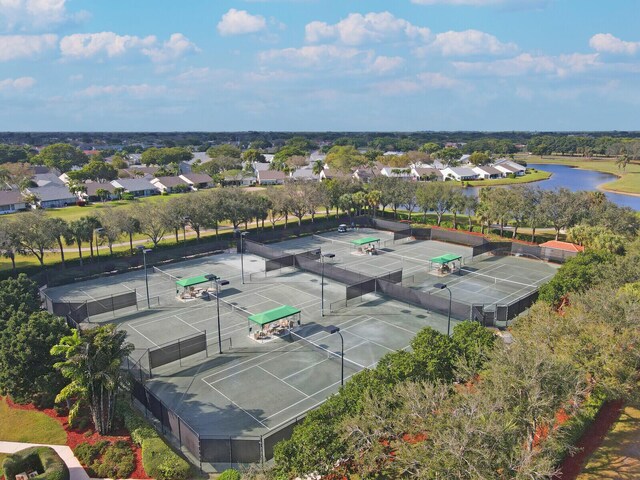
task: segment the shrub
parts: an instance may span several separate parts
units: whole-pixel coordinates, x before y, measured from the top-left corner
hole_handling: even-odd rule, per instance
[[[13,478],[21,472],[37,470],[40,474],[32,478],[38,480],[69,480],[69,472],[68,468],[64,462],[51,447],[32,447],[16,453],[6,458],[3,464],[4,475],[6,479]]]
[[[239,472],[237,470],[233,469],[226,469],[218,478],[218,480],[241,480],[241,476]]]
[[[158,437],[156,430],[143,418],[128,406],[123,409],[122,415],[125,427],[130,433],[132,441],[139,446],[141,446],[144,440]]]
[[[150,476],[158,480],[185,480],[189,477],[190,468],[189,464],[177,454],[160,438],[151,438],[143,441],[142,446],[142,460],[145,471]]]
[[[130,445],[124,441],[117,441],[106,448],[101,458],[94,461],[91,467],[98,477],[107,478],[127,478],[135,470],[135,459]]]
[[[93,463],[100,457],[109,445],[108,441],[103,440],[92,445],[86,442],[79,444],[74,450],[74,454],[81,464],[90,469],[93,467]]]

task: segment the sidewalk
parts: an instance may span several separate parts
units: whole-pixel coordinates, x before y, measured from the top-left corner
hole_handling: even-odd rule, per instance
[[[0,452],[11,454],[30,447],[39,446],[47,446],[53,448],[66,464],[68,466],[70,475],[70,480],[90,480],[90,479],[86,472],[74,455],[70,447],[63,445],[46,445],[14,442],[0,441]]]

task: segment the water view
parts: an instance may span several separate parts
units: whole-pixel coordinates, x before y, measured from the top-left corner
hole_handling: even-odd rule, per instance
[[[565,165],[543,164],[528,164],[529,167],[550,172],[553,174],[550,179],[530,184],[538,186],[544,189],[553,189],[562,187],[570,189],[571,191],[588,190],[597,190],[599,185],[615,180],[616,176],[611,174],[574,168]],[[609,192],[604,192],[607,198],[618,205],[630,207],[640,212],[640,197]],[[468,193],[477,195],[479,191],[479,187],[467,188]]]

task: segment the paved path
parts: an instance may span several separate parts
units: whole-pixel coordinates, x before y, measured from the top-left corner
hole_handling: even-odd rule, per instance
[[[0,441],[0,452],[5,453],[14,453],[27,448],[35,446],[47,446],[53,448],[66,464],[68,466],[70,474],[70,480],[90,480],[89,476],[74,455],[70,447],[63,445],[46,445],[14,442]]]

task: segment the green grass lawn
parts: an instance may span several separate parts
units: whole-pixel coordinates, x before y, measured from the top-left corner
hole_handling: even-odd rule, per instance
[[[5,398],[3,396],[0,400],[0,439],[6,441],[36,443],[62,445],[66,444],[67,437],[66,433],[58,421],[41,412],[13,409],[9,408]]]
[[[507,185],[527,183],[545,180],[551,177],[551,173],[539,170],[531,171],[522,176],[514,178],[504,178],[489,180],[483,180],[471,181],[465,182],[471,186],[476,186],[483,187]]]
[[[591,457],[577,480],[618,479],[635,479],[640,478],[640,410],[631,407],[627,407],[606,437],[602,445]]]
[[[97,202],[84,206],[73,206],[55,209],[49,209],[45,210],[48,216],[62,218],[67,221],[76,220],[84,216],[92,215],[96,215],[102,210],[108,208],[139,208],[145,204],[160,203],[164,203],[170,198],[177,195],[159,195],[144,197],[129,201],[124,200],[104,202],[104,203]]]
[[[579,157],[546,156],[542,157],[533,155],[519,156],[529,163],[544,164],[558,164],[571,166],[589,170],[599,171],[612,174],[621,177],[616,180],[602,185],[602,188],[616,192],[636,194],[640,194],[640,164],[636,162],[628,165],[624,171],[619,168],[615,163],[615,159],[609,158],[603,158],[587,159]]]

